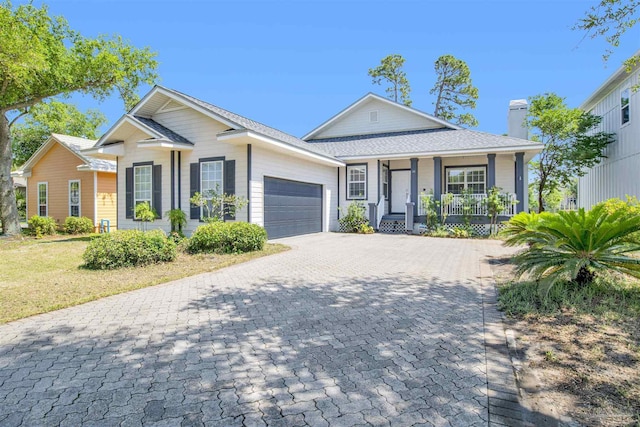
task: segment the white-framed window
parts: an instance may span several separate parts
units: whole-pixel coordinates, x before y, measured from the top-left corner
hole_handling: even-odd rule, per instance
[[[134,166],[134,186],[133,190],[134,196],[134,219],[135,217],[135,208],[138,204],[147,203],[152,207],[152,196],[153,192],[152,175],[152,165],[141,165],[139,166]]]
[[[69,180],[69,216],[74,217],[81,217],[81,197],[80,180]]]
[[[377,123],[378,121],[378,111],[376,110],[374,110],[369,112],[369,122],[372,123]]]
[[[486,168],[483,166],[478,166],[476,167],[454,167],[446,168],[446,192],[456,194],[461,194],[466,190],[471,192],[473,194],[484,194],[486,191]]]
[[[367,199],[367,164],[355,164],[353,165],[347,165],[346,170],[347,180],[346,178],[347,186],[347,200],[363,200]]]
[[[213,212],[214,205],[212,202],[213,198],[222,196],[224,189],[223,183],[224,169],[224,160],[216,160],[212,161],[204,161],[200,163],[200,183],[201,195],[206,201],[207,199],[208,209],[201,207],[201,218],[207,217],[207,214],[220,216],[222,212]],[[221,205],[217,203],[218,208],[222,209]]]
[[[387,165],[383,165],[382,168],[382,193],[385,199],[388,199],[389,193],[389,186],[388,182],[389,178],[389,169]]]
[[[630,121],[630,91],[629,87],[621,90],[620,95],[621,120],[621,125],[624,125]]]
[[[38,192],[37,196],[38,204],[38,215],[43,217],[48,216],[48,182],[40,182],[37,184]]]

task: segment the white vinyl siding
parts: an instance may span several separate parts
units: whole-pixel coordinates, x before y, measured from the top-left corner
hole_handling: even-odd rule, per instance
[[[365,200],[367,197],[367,164],[362,164],[360,165],[347,165],[347,198],[351,200]]]
[[[42,217],[48,216],[48,182],[40,182],[36,185],[38,185],[38,196],[37,194],[38,202],[38,215]]]
[[[403,109],[379,100],[374,99],[364,103],[329,125],[329,126],[313,138],[324,138],[351,135],[358,135],[419,129],[438,128],[443,126],[417,114],[411,113]],[[372,120],[372,116],[375,111],[376,121]]]
[[[81,189],[79,180],[69,180],[69,217],[81,217]]]
[[[152,196],[153,192],[152,177],[152,165],[134,166],[134,177],[133,184],[134,202],[133,206],[135,214],[135,208],[138,204],[147,203],[152,207]]]

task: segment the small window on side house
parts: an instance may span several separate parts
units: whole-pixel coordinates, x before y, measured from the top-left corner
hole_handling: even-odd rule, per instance
[[[631,89],[627,88],[621,91],[620,99],[621,111],[621,125],[627,124],[630,120],[630,90]]]
[[[377,123],[378,121],[378,111],[376,110],[374,111],[370,111],[369,115],[369,119],[370,123]]]
[[[43,217],[48,216],[48,182],[43,182],[38,184],[38,215]]]
[[[367,197],[366,191],[367,183],[367,164],[362,164],[360,165],[348,165],[346,169],[347,179],[347,199],[352,200],[365,200]]]
[[[74,217],[80,217],[80,180],[70,180],[69,183],[69,216]]]

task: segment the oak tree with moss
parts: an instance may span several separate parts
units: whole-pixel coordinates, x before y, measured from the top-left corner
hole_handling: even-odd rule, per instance
[[[118,36],[88,38],[71,29],[65,18],[50,16],[46,5],[38,7],[31,3],[15,6],[9,0],[0,3],[0,144],[0,219],[4,233],[8,235],[15,235],[21,233],[11,173],[13,159],[10,129],[20,117],[28,113],[29,109],[49,98],[57,96],[64,97],[76,92],[90,95],[100,101],[115,93],[123,99],[127,107],[133,106],[138,100],[136,90],[143,83],[151,84],[157,79],[155,53],[148,48],[136,48]]]

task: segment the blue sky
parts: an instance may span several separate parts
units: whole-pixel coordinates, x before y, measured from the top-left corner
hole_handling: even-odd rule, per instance
[[[540,93],[553,91],[566,98],[570,106],[577,106],[621,65],[621,61],[640,47],[640,27],[629,32],[606,65],[601,58],[606,43],[588,38],[570,28],[596,0],[375,1],[241,1],[149,1],[57,0],[48,2],[52,14],[64,16],[73,28],[85,35],[119,34],[137,46],[149,46],[158,53],[160,83],[297,136],[301,136],[370,91],[384,95],[384,87],[373,85],[366,70],[377,65],[384,56],[397,52],[406,58],[405,70],[412,87],[411,97],[415,108],[432,113],[433,97],[428,93],[435,81],[433,63],[440,55],[451,54],[467,62],[480,96],[475,114],[479,121],[478,130],[495,133],[505,133],[507,107],[510,99],[526,98]],[[124,112],[121,102],[115,99],[101,103],[75,97],[81,108],[98,108],[108,116],[110,126]]]

